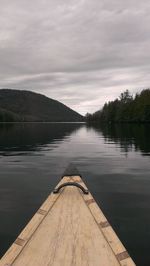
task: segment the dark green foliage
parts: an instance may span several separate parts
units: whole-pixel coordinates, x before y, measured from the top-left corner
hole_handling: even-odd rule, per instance
[[[12,90],[6,89],[0,89],[0,122],[27,121],[31,122],[33,121],[37,121],[41,122],[45,121],[50,122],[76,122],[83,121],[83,117],[79,114],[58,101],[49,98],[43,95],[27,91]]]
[[[150,89],[145,89],[147,90],[143,90],[140,94],[138,94],[133,98],[132,94],[131,96],[128,90],[121,94],[119,98],[113,101],[106,103],[102,109],[102,110],[98,111],[91,115],[89,113],[86,119],[89,122],[102,122],[113,123],[117,122],[124,123],[133,123],[131,122],[139,123],[150,122]]]
[[[19,121],[22,119],[19,117],[20,116],[10,111],[6,110],[2,108],[0,108],[0,122],[8,122],[6,121],[12,122]]]

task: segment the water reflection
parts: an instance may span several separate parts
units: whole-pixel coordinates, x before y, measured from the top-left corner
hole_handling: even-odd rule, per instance
[[[71,134],[76,132],[78,129],[83,127],[83,124],[62,123],[27,123],[23,124],[18,123],[14,124],[2,124],[0,127],[0,204],[0,256],[5,252],[20,232],[24,227],[58,181],[65,168],[68,163],[66,159],[59,154],[52,152],[65,143],[67,143]]]
[[[137,264],[137,265],[150,266],[150,259],[148,250],[150,245],[150,231],[149,227],[150,221],[150,168],[149,157],[144,155],[149,155],[150,151],[150,126],[126,125],[115,125],[89,127],[83,124],[64,124],[30,123],[28,124],[7,124],[0,127],[0,235],[0,256],[4,253],[36,211],[59,180],[61,175],[70,162],[76,165],[92,193],[120,238],[127,248]]]
[[[142,125],[134,124],[111,124],[105,125],[107,124],[102,124],[100,125],[96,125],[92,126],[96,131],[103,134],[105,142],[113,142],[117,144],[119,144],[119,146],[123,152],[127,153],[132,150],[139,151],[141,151],[142,155],[150,155],[150,125],[146,124],[140,124]]]
[[[77,130],[84,125],[81,123],[15,123],[8,123],[6,124],[1,124],[0,129],[0,155],[5,156],[9,156],[18,154],[22,155],[25,154],[20,152],[24,152],[26,153],[29,151],[39,151],[41,147],[43,148],[44,145],[52,143],[56,143],[60,140],[62,141],[65,137],[69,136],[72,132]],[[18,152],[20,153],[15,153]]]

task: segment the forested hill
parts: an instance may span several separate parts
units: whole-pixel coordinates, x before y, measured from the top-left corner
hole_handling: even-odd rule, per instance
[[[49,98],[43,95],[31,92],[31,91],[14,90],[8,89],[0,89],[0,122],[11,122],[16,121],[21,122],[26,121],[33,122],[31,121],[63,122],[78,122],[83,121],[83,117],[79,114],[63,104],[58,101]]]
[[[150,123],[150,89],[144,89],[140,94],[136,94],[134,98],[128,90],[121,94],[119,98],[113,101],[104,104],[104,107],[100,110],[96,112],[93,114],[87,114],[85,119],[89,122],[103,122],[114,123],[118,122],[141,123],[145,122]]]

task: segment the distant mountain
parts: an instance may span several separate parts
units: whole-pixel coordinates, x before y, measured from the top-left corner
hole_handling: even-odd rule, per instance
[[[22,122],[34,122],[32,121],[41,122],[78,122],[83,121],[83,116],[82,116],[65,105],[57,101],[40,94],[35,93],[30,91],[15,90],[9,89],[0,89],[0,122],[11,122],[15,121]]]

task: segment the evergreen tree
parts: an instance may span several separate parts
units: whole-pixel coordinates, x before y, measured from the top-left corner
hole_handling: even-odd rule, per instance
[[[91,115],[88,114],[87,118],[86,116],[86,121],[91,122],[106,122],[110,123],[121,122],[119,123],[126,122],[130,122],[128,123],[134,122],[139,123],[146,122],[150,122],[150,89],[144,89],[140,94],[136,94],[135,97],[132,96],[128,90],[127,90],[120,95],[119,99],[106,103],[104,105],[102,109],[98,111]]]

